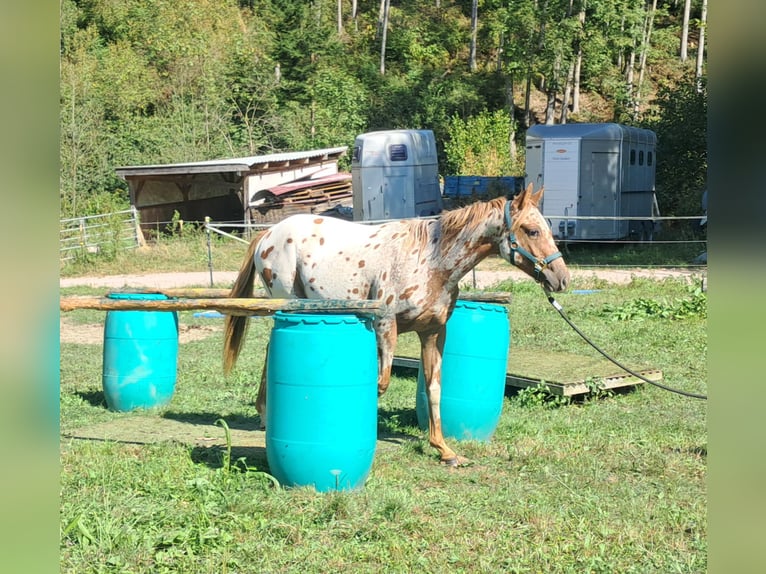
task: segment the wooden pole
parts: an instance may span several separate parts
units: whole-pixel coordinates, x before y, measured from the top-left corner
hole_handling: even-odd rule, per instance
[[[206,299],[225,299],[229,297],[230,290],[217,288],[166,288],[162,289],[152,288],[132,288],[128,290],[113,290],[108,293],[159,293],[171,298]],[[458,299],[463,300],[490,303],[507,304],[511,304],[512,300],[512,294],[505,292],[475,291],[459,292]],[[264,289],[255,289],[254,298],[268,298]],[[350,301],[342,300],[346,303],[351,303]]]
[[[375,301],[365,301],[301,299],[211,298],[150,300],[113,299],[106,297],[78,296],[60,297],[60,310],[65,312],[80,309],[115,311],[137,310],[154,311],[215,310],[227,315],[248,316],[268,316],[277,311],[310,312],[318,312],[331,314],[358,313],[377,315],[382,315],[382,303]]]

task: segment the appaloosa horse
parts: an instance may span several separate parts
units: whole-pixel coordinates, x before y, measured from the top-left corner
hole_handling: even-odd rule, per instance
[[[439,451],[442,462],[455,467],[467,461],[447,445],[443,436],[440,413],[442,355],[446,334],[446,324],[458,298],[459,280],[489,254],[497,253],[541,283],[546,291],[563,291],[569,282],[569,271],[555,244],[549,227],[537,207],[543,191],[534,193],[531,184],[512,200],[501,197],[445,212],[437,219],[407,219],[372,225],[353,223],[330,217],[302,214],[286,218],[252,241],[229,297],[252,297],[256,270],[271,297],[286,298],[377,300],[383,303],[383,314],[375,320],[379,364],[378,395],[382,395],[389,385],[392,362],[398,333],[416,331],[421,343],[421,358],[429,408],[429,442]],[[225,324],[224,371],[228,372],[235,363],[245,337],[247,317],[227,316]],[[266,419],[265,376],[261,382],[256,407],[264,424]]]

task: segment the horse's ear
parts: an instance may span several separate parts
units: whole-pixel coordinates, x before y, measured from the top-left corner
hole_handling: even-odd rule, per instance
[[[544,188],[545,187],[541,187],[539,191],[537,193],[531,194],[529,196],[529,201],[535,205],[535,207],[539,207],[539,203],[543,196]]]
[[[533,192],[534,183],[530,182],[527,187],[514,197],[512,203],[512,207],[520,211],[530,203],[537,205],[537,203],[542,196],[542,190],[536,194]]]

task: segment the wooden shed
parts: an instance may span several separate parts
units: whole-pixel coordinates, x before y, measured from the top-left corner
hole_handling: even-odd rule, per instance
[[[128,182],[131,204],[139,211],[142,231],[164,229],[173,218],[176,210],[183,221],[203,221],[207,215],[214,221],[234,223],[278,220],[287,215],[282,208],[292,201],[284,191],[285,184],[295,184],[295,190],[300,190],[303,210],[310,210],[310,203],[324,202],[331,207],[334,199],[339,201],[347,196],[351,197],[351,176],[338,173],[338,159],[347,152],[347,146],[332,148],[175,164],[118,167],[115,171]],[[295,212],[298,202],[293,201],[293,209],[287,212]]]

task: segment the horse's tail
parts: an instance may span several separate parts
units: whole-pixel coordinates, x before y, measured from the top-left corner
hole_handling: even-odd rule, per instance
[[[241,316],[227,315],[224,324],[223,369],[225,374],[229,373],[235,364],[243,344],[246,335],[249,317]],[[254,252],[264,232],[260,233],[251,241],[236,280],[229,294],[229,298],[249,298],[253,296],[256,271],[254,261]]]

